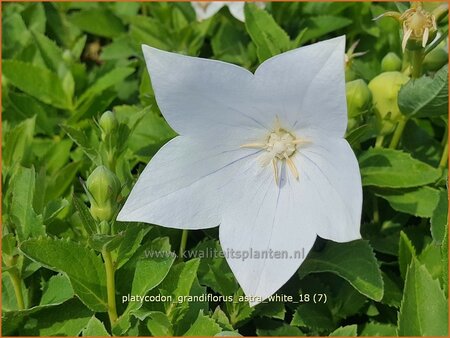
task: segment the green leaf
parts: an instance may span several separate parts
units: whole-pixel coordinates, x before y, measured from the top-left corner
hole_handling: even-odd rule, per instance
[[[333,329],[335,326],[332,315],[327,305],[322,303],[316,304],[311,302],[309,303],[304,303],[299,305],[295,312],[290,324],[294,326],[309,327],[314,329],[329,330]]]
[[[213,336],[218,333],[222,331],[219,325],[211,318],[203,314],[201,310],[196,320],[192,325],[188,331],[183,334],[183,336]]]
[[[431,233],[434,241],[439,244],[443,241],[445,233],[445,228],[448,223],[448,193],[444,190],[440,190],[439,201],[431,216]]]
[[[416,251],[412,243],[406,234],[402,231],[400,232],[399,253],[399,267],[401,275],[405,280],[406,276],[407,270],[410,264],[413,257],[416,257]]]
[[[2,65],[3,75],[16,87],[28,94],[43,102],[58,108],[71,110],[72,106],[71,97],[66,93],[62,82],[56,74],[44,68],[20,61],[16,60],[3,60]]]
[[[258,336],[304,336],[305,334],[298,328],[282,322],[268,319],[263,319],[259,318],[255,320],[256,326],[256,332]]]
[[[403,188],[414,187],[428,184],[437,181],[441,175],[441,171],[425,163],[412,158],[410,155],[399,150],[380,148],[372,148],[363,153],[359,158],[359,162],[361,171],[363,185],[368,185],[380,187],[395,188]]]
[[[87,324],[87,325],[83,330],[82,335],[90,337],[95,336],[105,337],[106,336],[110,336],[105,327],[103,323],[94,316],[93,315]]]
[[[47,202],[51,200],[62,196],[69,188],[72,184],[78,171],[78,170],[82,163],[80,162],[70,162],[64,167],[60,170],[57,173],[48,184],[46,192],[46,200]]]
[[[314,40],[351,24],[352,20],[344,17],[323,15],[324,16],[317,16],[306,20],[305,25],[307,28],[301,39],[301,45],[311,40]]]
[[[323,250],[319,252],[311,251],[305,261],[300,268],[299,273],[301,278],[311,273],[322,272],[330,272],[336,274],[345,279],[356,289],[361,293],[372,299],[379,301],[383,296],[383,283],[380,270],[376,259],[368,241],[358,240],[352,242],[342,243],[328,242]]]
[[[448,267],[449,263],[448,258],[448,223],[445,227],[445,233],[444,238],[442,242],[441,249],[441,253],[442,275],[442,281],[443,287],[446,297],[448,297]]]
[[[426,186],[411,190],[401,190],[391,191],[389,190],[376,192],[376,195],[386,199],[394,210],[420,217],[428,218],[432,217],[440,201],[440,194],[439,190]]]
[[[27,325],[21,331],[23,335],[32,336],[78,336],[88,323],[93,314],[81,303],[75,299],[57,306],[48,308],[31,315]]]
[[[357,336],[357,325],[355,324],[351,325],[349,325],[342,327],[340,327],[333,331],[329,336]]]
[[[419,262],[425,266],[433,279],[441,279],[442,275],[441,252],[441,246],[434,243],[430,243],[425,247],[417,258]]]
[[[141,250],[137,251],[127,264],[125,264],[120,272],[122,274],[132,275],[133,277],[130,294],[136,296],[144,296],[164,280],[173,264],[175,257],[172,255],[164,255],[163,241],[159,238],[152,242],[150,246],[144,246]],[[142,302],[129,302],[125,312],[126,314],[136,310],[142,306]],[[155,252],[158,251],[163,255],[151,257],[145,252],[149,251]],[[188,291],[183,294],[188,294],[189,290]]]
[[[421,118],[424,117],[434,117],[448,114],[448,66],[446,65],[435,74],[433,78],[426,76],[410,81],[403,86],[400,91],[398,97],[398,103],[401,113],[409,117]]]
[[[448,304],[443,292],[440,288],[438,280],[433,280],[427,269],[416,260],[414,259],[409,268],[406,278],[404,292],[401,306],[398,318],[398,334],[402,336],[448,336]]]
[[[92,234],[96,233],[96,222],[90,213],[89,209],[88,208],[79,198],[74,195],[73,194],[72,199],[75,208],[78,212],[79,215],[81,219],[82,224],[84,227],[87,233],[91,235]]]
[[[290,49],[290,40],[287,34],[275,21],[269,13],[253,4],[247,3],[244,8],[246,20],[245,21],[246,28],[257,48],[258,57],[260,62],[262,62],[271,57],[279,54]]]
[[[65,67],[65,63],[62,56],[62,51],[56,43],[45,35],[38,32],[32,32],[32,35],[37,46],[47,67],[50,70],[56,74],[60,74],[60,71],[63,71]]]
[[[65,273],[69,278],[76,294],[84,304],[94,311],[103,312],[107,311],[107,301],[105,279],[106,281],[105,270],[101,258],[91,250],[79,244],[70,241],[55,239],[45,237],[43,238],[31,239],[26,241],[21,244],[20,249],[26,256],[52,270]]]
[[[32,144],[35,127],[36,118],[34,116],[33,118],[27,119],[18,124],[13,128],[6,131],[5,137],[5,141],[3,144],[3,155],[2,153],[3,166],[10,168],[14,167],[17,163],[26,166],[30,163],[32,152]]]
[[[386,337],[397,336],[396,327],[393,325],[389,324],[385,324],[373,322],[368,322],[370,323],[365,324],[363,328],[360,333],[360,336],[367,336],[372,337],[379,336]]]
[[[173,336],[173,332],[172,325],[170,321],[167,317],[165,313],[155,311],[151,311],[149,314],[149,318],[147,322],[147,327],[153,336]]]
[[[133,255],[138,249],[144,237],[151,228],[147,225],[143,228],[139,228],[134,225],[136,224],[129,224],[125,231],[124,237],[118,248],[118,252],[116,262],[116,269],[120,269]]]
[[[34,168],[29,169],[20,166],[16,171],[11,181],[12,189],[12,194],[10,215],[13,223],[15,225],[18,237],[20,241],[26,240],[30,237],[36,237],[45,234],[45,228],[42,220],[42,216],[36,214],[33,207],[33,203],[35,191],[35,173]]]
[[[50,278],[43,288],[42,295],[39,306],[57,305],[62,303],[71,298],[74,297],[74,291],[72,287],[68,278],[64,275],[55,275]]]
[[[71,22],[82,30],[95,35],[108,38],[113,38],[125,32],[125,28],[120,19],[107,9],[101,8],[94,8],[85,10],[72,14],[69,19]]]

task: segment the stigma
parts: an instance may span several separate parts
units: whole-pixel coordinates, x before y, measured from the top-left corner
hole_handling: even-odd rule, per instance
[[[298,138],[296,138],[294,134],[281,127],[277,118],[276,126],[273,131],[269,132],[265,139],[261,142],[243,144],[240,148],[250,148],[259,149],[263,151],[262,155],[259,157],[258,162],[263,166],[267,166],[271,164],[273,169],[275,182],[278,186],[279,183],[279,166],[284,162],[285,162],[293,177],[297,180],[299,179],[299,172],[293,159],[298,147],[302,144],[310,143],[308,141]]]

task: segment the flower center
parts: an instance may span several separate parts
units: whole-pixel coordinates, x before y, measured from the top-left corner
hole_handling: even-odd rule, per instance
[[[265,138],[264,142],[250,143],[241,145],[241,148],[253,148],[265,150],[259,158],[259,162],[262,166],[266,166],[272,163],[276,185],[278,185],[279,181],[279,164],[284,162],[286,163],[295,179],[299,179],[299,174],[295,163],[292,158],[296,151],[299,145],[309,143],[305,140],[296,138],[293,134],[284,129],[279,126],[279,122],[277,120],[277,127]]]

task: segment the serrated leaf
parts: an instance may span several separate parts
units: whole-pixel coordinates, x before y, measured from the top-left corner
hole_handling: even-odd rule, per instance
[[[448,66],[446,65],[432,77],[426,76],[410,81],[403,86],[400,91],[398,97],[398,103],[401,113],[409,117],[421,118],[426,117],[434,117],[448,114]]]
[[[439,190],[427,186],[426,186],[415,189],[401,190],[385,190],[377,192],[375,194],[387,200],[393,209],[402,212],[419,217],[429,218],[433,216],[433,214],[437,207],[440,200],[440,194]]]
[[[19,167],[15,172],[11,182],[12,188],[12,195],[10,211],[10,216],[15,226],[19,240],[22,241],[27,239],[30,237],[36,237],[45,234],[45,229],[41,215],[37,215],[33,207],[33,203],[35,191],[35,173],[34,168],[28,169],[30,168]]]
[[[196,320],[192,325],[188,331],[183,334],[183,336],[213,336],[218,333],[222,331],[219,325],[211,318],[203,314],[202,310],[198,316]]]
[[[269,13],[253,4],[247,3],[244,8],[246,29],[256,46],[259,61],[262,62],[271,57],[285,51],[289,50],[290,46],[290,40],[287,34],[275,21]]]
[[[71,110],[72,106],[71,97],[66,93],[62,82],[56,74],[44,68],[28,63],[16,60],[3,60],[2,65],[3,75],[7,77],[10,82],[16,87],[28,94],[43,102],[58,108]]]
[[[329,336],[357,336],[357,325],[355,324],[352,325],[342,326],[333,331]]]
[[[102,322],[94,316],[93,315],[87,324],[87,326],[83,329],[82,336],[86,336],[90,337],[95,336],[105,337],[106,336],[110,336]]]
[[[112,38],[117,36],[125,32],[125,28],[120,19],[107,9],[101,8],[94,8],[77,12],[71,15],[69,19],[71,22],[82,30],[92,34],[108,38]]]
[[[92,234],[96,233],[96,222],[90,213],[89,209],[88,208],[79,198],[74,195],[73,194],[72,200],[75,208],[78,212],[79,215],[81,219],[82,224],[88,234]]]
[[[448,197],[448,192],[444,190],[440,190],[439,199],[438,203],[436,207],[433,211],[431,217],[431,233],[434,241],[439,244],[443,241],[445,233],[445,228],[448,223],[448,206],[449,202]]]
[[[52,270],[65,273],[69,278],[76,294],[84,304],[94,311],[103,312],[107,311],[107,301],[105,280],[106,280],[105,270],[101,258],[91,250],[77,243],[69,241],[42,237],[43,238],[31,239],[26,241],[21,244],[20,249],[26,256]]]
[[[149,313],[149,314],[147,322],[147,327],[153,336],[173,336],[173,332],[172,325],[170,321],[167,317],[165,313],[154,311],[153,311]]]
[[[389,188],[406,188],[424,185],[437,181],[441,176],[441,171],[425,163],[411,157],[410,155],[399,150],[380,148],[372,148],[363,153],[359,158],[359,162],[361,171],[363,185],[366,185]]]
[[[295,312],[290,325],[304,327],[309,327],[314,329],[327,330],[332,330],[335,326],[332,315],[327,305],[321,303],[317,304],[313,303],[305,303],[299,305]]]
[[[299,273],[301,278],[311,273],[322,272],[330,272],[336,274],[345,279],[356,289],[361,293],[372,299],[379,301],[383,296],[383,283],[380,270],[372,249],[367,241],[359,240],[343,243],[327,242],[325,248],[320,252],[311,251],[306,259],[300,268]]]
[[[367,336],[372,337],[379,336],[386,337],[395,336],[397,335],[396,328],[394,325],[389,324],[385,324],[373,322],[368,322],[370,323],[365,324],[363,328],[360,333],[360,336]]]
[[[399,267],[401,275],[404,279],[405,279],[408,267],[413,257],[416,257],[416,252],[414,247],[412,243],[406,234],[402,231],[400,232],[399,251]]]
[[[31,315],[30,314],[31,319],[28,325],[25,326],[22,331],[24,335],[31,336],[78,336],[83,329],[87,324],[92,316],[92,312],[85,307],[82,303],[75,299],[57,306],[44,309]]]
[[[5,137],[5,141],[2,146],[3,154],[2,153],[3,166],[10,168],[14,167],[17,164],[28,165],[31,159],[32,150],[32,146],[31,146],[35,129],[36,118],[32,117],[23,121],[12,128],[6,131]]]
[[[398,318],[398,334],[402,336],[448,336],[448,308],[447,301],[441,289],[437,280],[433,280],[427,269],[414,258],[409,268],[406,277],[404,292],[401,306]]]

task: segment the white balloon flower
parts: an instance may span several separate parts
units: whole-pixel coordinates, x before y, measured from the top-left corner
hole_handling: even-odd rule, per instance
[[[228,263],[246,295],[253,298],[250,305],[255,305],[275,293],[296,271],[305,259],[303,252],[309,253],[317,236],[337,242],[353,241],[360,238],[360,222],[362,203],[362,187],[358,164],[352,149],[344,138],[347,122],[344,70],[345,37],[341,36],[284,53],[266,60],[254,73],[229,63],[181,55],[163,51],[143,45],[143,51],[158,105],[165,118],[179,135],[162,147],[152,159],[140,176],[118,217],[119,221],[139,221],[180,229],[204,229],[220,225],[219,232],[220,242]]]
[[[242,22],[246,21],[245,20],[244,9],[245,1],[198,1],[194,2],[190,2],[195,11],[197,19],[200,21],[205,20],[211,17],[215,14],[222,8],[225,6],[227,6],[231,14],[237,19]],[[265,4],[262,2],[254,2],[255,5],[261,8],[265,8]]]

